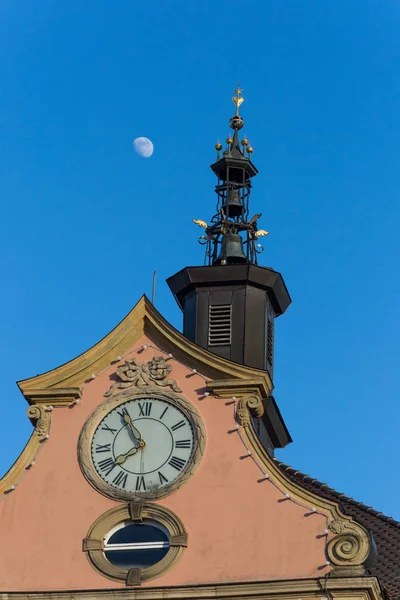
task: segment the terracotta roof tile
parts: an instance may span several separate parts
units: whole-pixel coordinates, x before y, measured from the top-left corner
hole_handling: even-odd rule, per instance
[[[376,563],[370,570],[372,575],[378,577],[390,600],[400,600],[400,523],[391,517],[386,516],[382,513],[335,490],[327,485],[279,461],[274,459],[279,468],[291,479],[306,489],[322,497],[339,502],[344,513],[352,517],[371,532],[376,544],[378,557]]]

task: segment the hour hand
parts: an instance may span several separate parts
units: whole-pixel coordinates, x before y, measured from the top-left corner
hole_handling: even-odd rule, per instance
[[[118,455],[115,459],[115,464],[118,465],[122,464],[130,457],[134,455],[138,452],[139,448],[140,447],[135,447],[130,450],[127,453]]]
[[[142,439],[141,435],[137,428],[134,426],[131,418],[128,414],[124,414],[123,420],[124,418],[125,423],[127,423],[133,434],[136,440],[140,442]]]

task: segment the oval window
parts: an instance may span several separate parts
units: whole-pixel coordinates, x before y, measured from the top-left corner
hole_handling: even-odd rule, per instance
[[[163,559],[167,553],[170,547],[170,538],[167,529],[157,522],[149,520],[144,520],[140,523],[130,521],[121,523],[112,530],[104,539],[104,550],[105,556],[110,563],[117,567],[129,569],[135,568],[144,569],[157,563]]]

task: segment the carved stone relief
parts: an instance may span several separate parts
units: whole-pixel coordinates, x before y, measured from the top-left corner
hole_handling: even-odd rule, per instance
[[[162,387],[170,386],[174,392],[182,392],[174,379],[166,379],[172,370],[172,365],[168,364],[163,356],[153,357],[153,358],[145,364],[140,363],[136,358],[129,359],[121,366],[116,369],[116,376],[121,380],[113,384],[105,396],[111,396],[116,390],[120,390],[132,387],[142,388],[148,386],[154,385]]]
[[[51,418],[50,413],[47,406],[43,405],[33,405],[28,408],[27,413],[29,418],[35,426],[35,434],[42,440],[44,440],[49,431]]]
[[[332,533],[336,535],[328,542],[327,549],[328,558],[334,567],[333,576],[342,574],[351,571],[355,574],[362,574],[366,572],[366,564],[370,565],[374,559],[374,546],[368,532],[357,523],[352,521],[339,520],[335,520],[330,523],[329,528]]]
[[[236,419],[239,424],[243,427],[249,427],[251,419],[251,415],[256,417],[260,417],[264,414],[264,409],[261,397],[256,394],[252,394],[241,397],[238,402],[236,412]]]

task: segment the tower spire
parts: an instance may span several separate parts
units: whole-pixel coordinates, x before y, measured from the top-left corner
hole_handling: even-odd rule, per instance
[[[242,133],[244,122],[240,109],[244,101],[242,88],[238,85],[232,98],[236,111],[228,122],[231,129],[224,148],[219,139],[215,147],[218,159],[210,166],[218,179],[215,189],[217,197],[216,212],[208,222],[198,219],[193,222],[205,230],[199,240],[206,248],[204,266],[185,267],[167,280],[169,286],[183,312],[183,334],[197,344],[218,355],[239,363],[267,370],[272,380],[274,345],[274,319],[284,313],[291,301],[281,274],[268,267],[257,265],[258,254],[263,251],[259,239],[269,233],[257,227],[262,213],[252,214],[249,208],[252,179],[258,172],[252,161],[252,149],[248,137]]]
[[[217,196],[216,212],[208,224],[201,220],[193,220],[197,224],[205,229],[205,234],[200,237],[199,242],[206,246],[206,254],[205,263],[209,265],[221,265],[247,263],[256,265],[258,254],[263,251],[261,244],[257,241],[259,237],[267,235],[267,231],[258,229],[257,221],[261,217],[261,213],[249,218],[249,203],[252,184],[251,180],[258,172],[251,160],[253,149],[245,134],[240,141],[239,132],[244,127],[244,121],[239,112],[240,106],[244,103],[243,91],[238,83],[232,100],[236,107],[235,115],[230,118],[228,126],[235,131],[232,138],[230,134],[226,140],[226,147],[224,151],[219,139],[215,147],[217,154],[217,161],[210,167],[219,179],[215,189]]]

